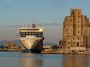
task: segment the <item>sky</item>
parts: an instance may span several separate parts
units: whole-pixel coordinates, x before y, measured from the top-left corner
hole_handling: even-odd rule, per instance
[[[31,20],[33,20],[33,23],[38,24],[42,24],[44,25],[45,31],[45,35],[44,33],[46,40],[45,38],[45,42],[52,42],[57,43],[62,39],[63,35],[63,23],[65,16],[69,16],[70,14],[70,9],[79,8],[83,9],[82,10],[83,15],[87,15],[89,19],[90,17],[90,9],[89,4],[90,6],[90,0],[0,0],[0,40],[13,40],[18,39],[17,34],[18,36],[18,27],[15,26],[28,25],[29,25]],[[52,23],[56,23],[58,25],[52,25]],[[45,25],[43,24],[47,24],[48,25]]]

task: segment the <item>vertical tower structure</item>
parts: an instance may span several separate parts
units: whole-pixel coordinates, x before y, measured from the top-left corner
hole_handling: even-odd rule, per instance
[[[70,16],[66,16],[63,24],[63,36],[62,47],[64,48],[68,48],[69,49],[71,47],[86,47],[90,45],[90,41],[89,43],[90,39],[90,26],[89,19],[86,17],[88,16],[82,15],[82,9],[75,8],[77,9],[71,9],[71,15]]]

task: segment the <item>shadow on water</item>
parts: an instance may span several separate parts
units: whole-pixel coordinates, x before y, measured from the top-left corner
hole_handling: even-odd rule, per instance
[[[42,54],[38,54],[26,53],[21,53],[20,64],[21,67],[42,67],[43,65]]]
[[[84,55],[64,55],[63,60],[63,67],[90,67],[90,56]]]

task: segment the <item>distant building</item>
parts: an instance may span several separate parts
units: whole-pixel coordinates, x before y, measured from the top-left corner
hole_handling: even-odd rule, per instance
[[[53,46],[49,45],[45,45],[44,44],[43,49],[49,49]]]
[[[10,50],[14,50],[18,49],[18,48],[15,43],[11,42],[10,42],[5,45],[6,49]]]
[[[66,16],[63,24],[63,39],[61,43],[62,45],[61,44],[62,48],[67,49],[71,49],[69,48],[76,47],[74,48],[79,47],[86,47],[84,48],[90,47],[90,27],[89,18],[86,17],[88,16],[82,15],[82,9],[75,8],[77,9],[71,9],[71,15],[70,16]]]
[[[5,45],[1,45],[0,47],[0,51],[21,51],[21,47],[16,46],[16,43],[10,42],[6,43]]]

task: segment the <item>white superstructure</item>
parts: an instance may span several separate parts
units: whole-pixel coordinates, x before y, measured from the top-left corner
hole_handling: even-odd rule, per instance
[[[43,28],[41,27],[36,27],[35,24],[30,25],[32,26],[25,26],[27,27],[24,26],[20,28],[19,29],[19,38],[22,44],[22,49],[27,50],[34,50],[35,49],[36,50],[39,46],[40,48],[39,48],[40,50],[42,46],[43,44]],[[41,46],[41,47],[40,47],[40,46]]]

